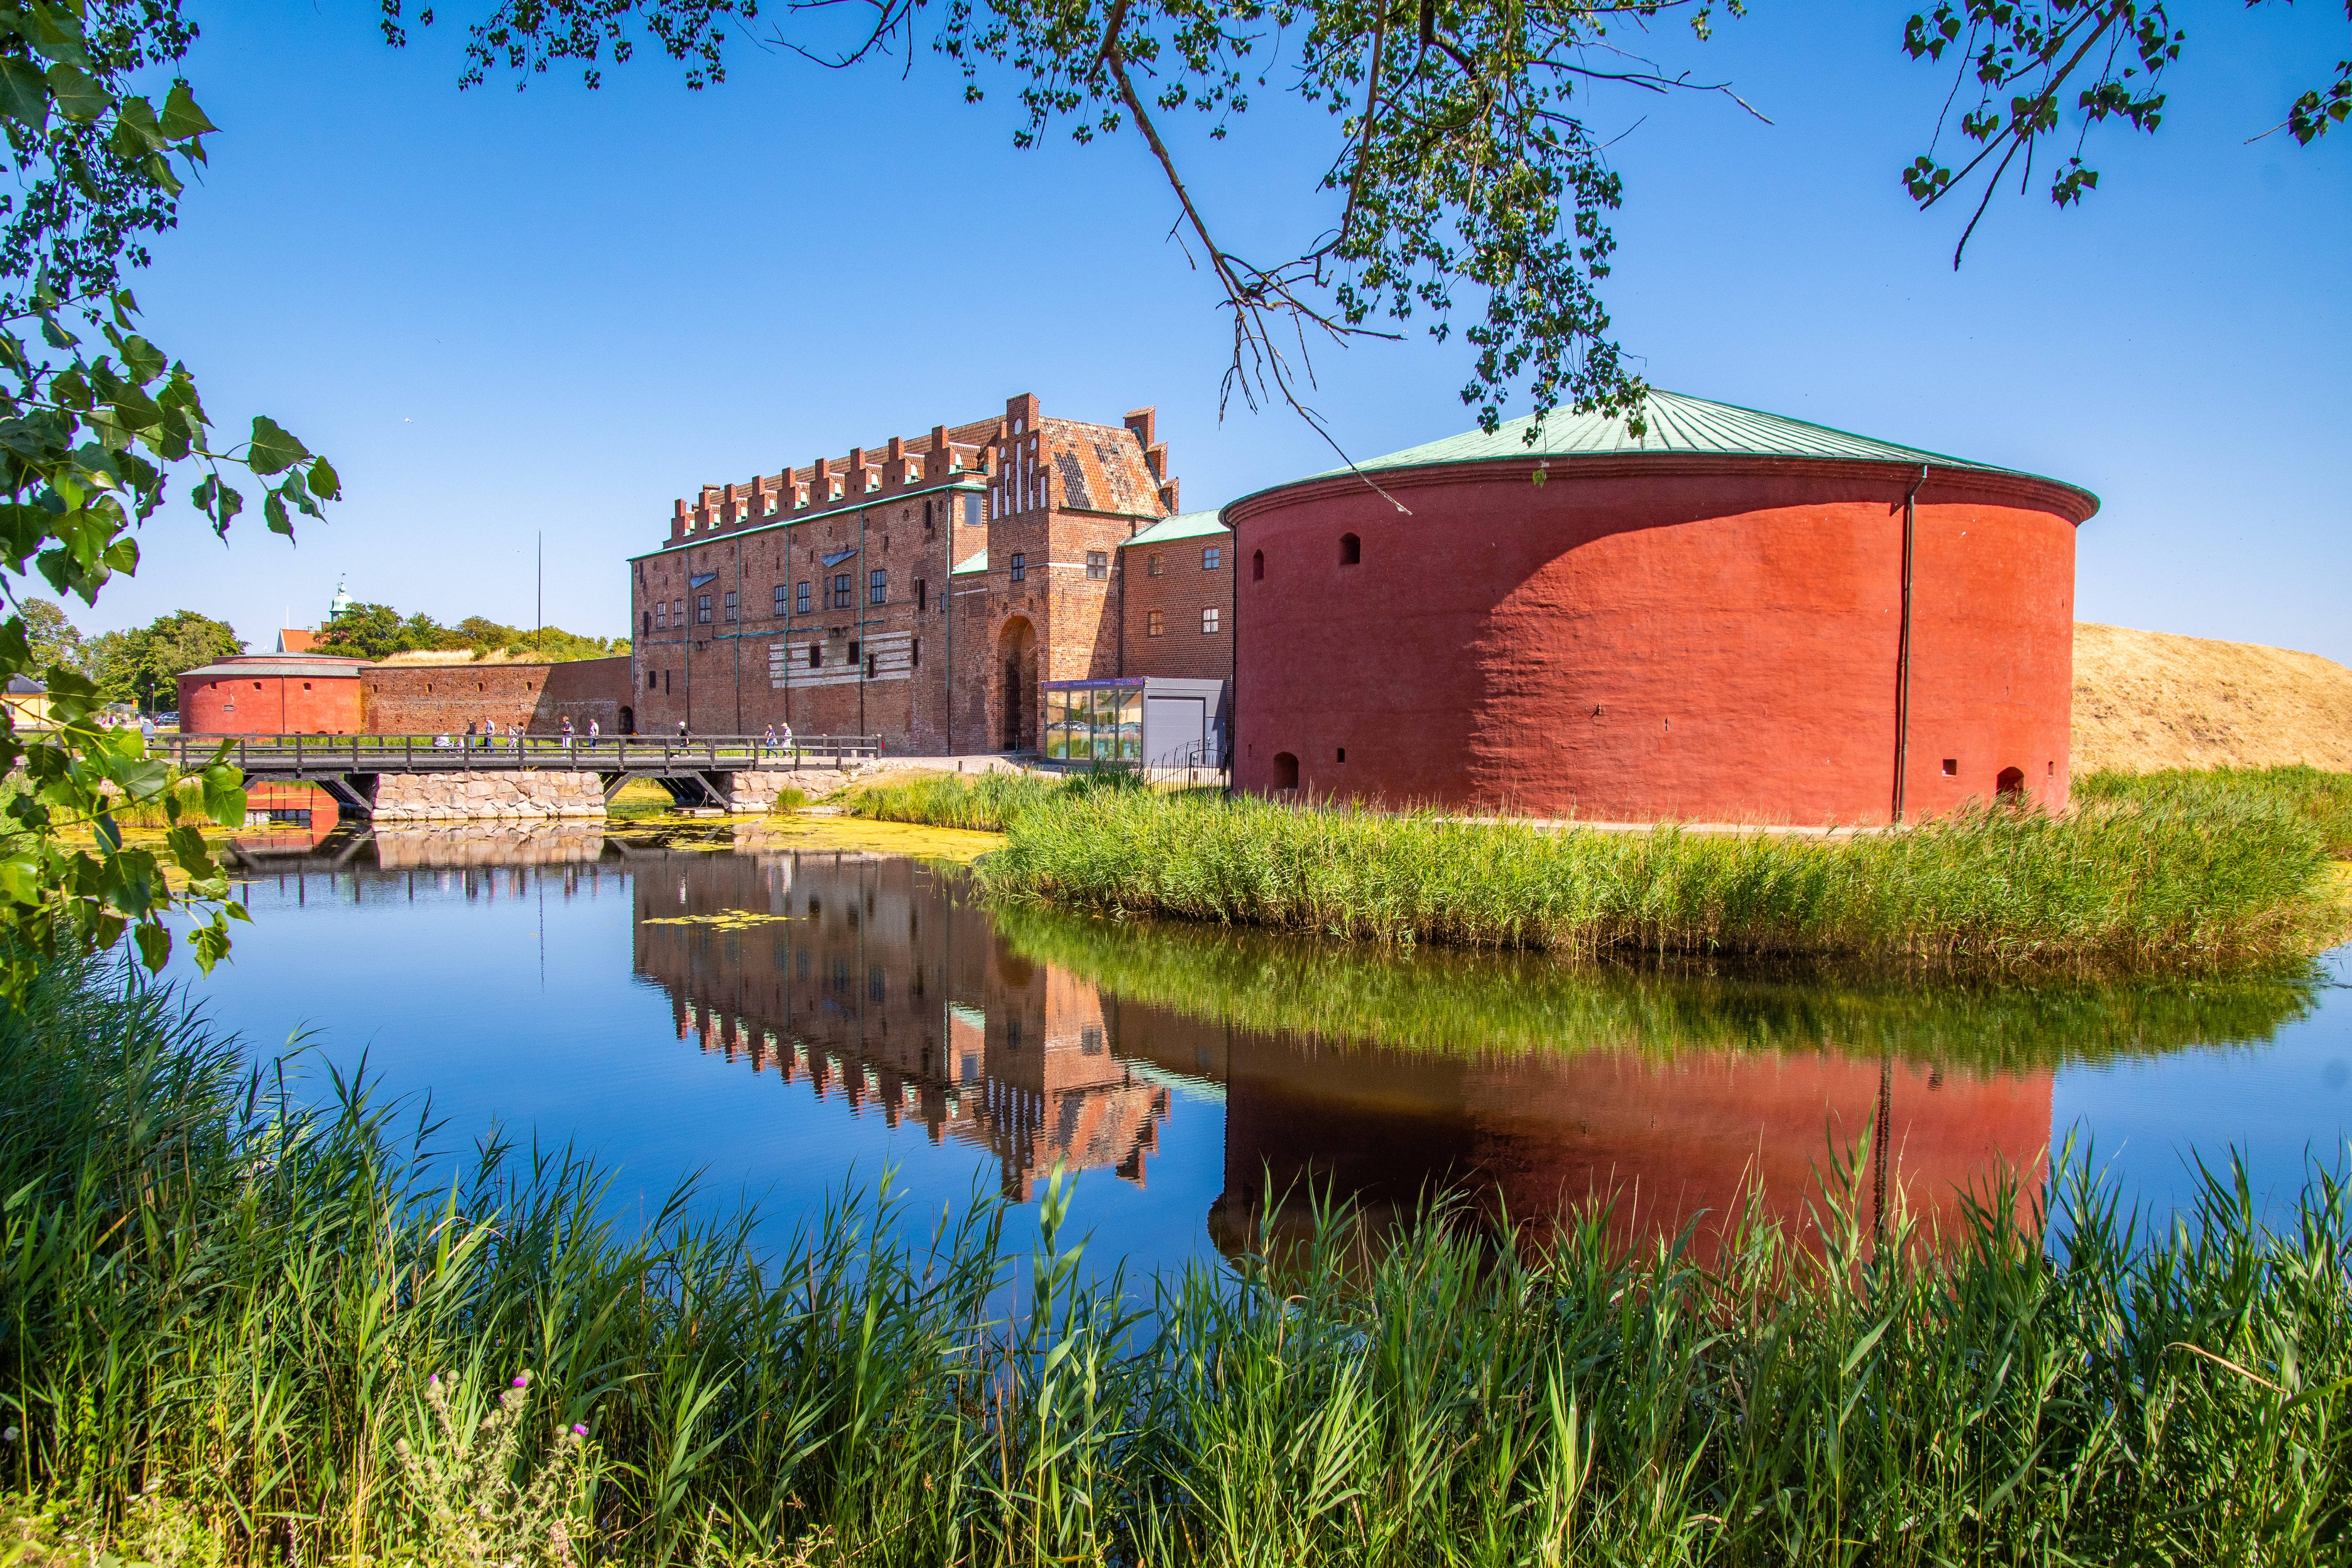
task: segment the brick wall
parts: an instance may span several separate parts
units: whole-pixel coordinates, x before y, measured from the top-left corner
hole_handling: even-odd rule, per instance
[[[1157,543],[1137,544],[1121,552],[1125,584],[1124,669],[1125,674],[1193,679],[1230,679],[1234,671],[1234,553],[1232,534],[1221,532]],[[1203,610],[1218,610],[1216,633],[1203,634]],[[1218,567],[1203,569],[1206,550],[1217,551]],[[1154,612],[1160,616],[1160,635],[1151,635]],[[1151,575],[1151,562],[1158,558],[1160,574]]]
[[[371,666],[362,674],[367,732],[383,734],[458,734],[494,721],[502,733],[521,723],[532,734],[559,734],[563,718],[571,716],[577,731],[584,733],[593,719],[607,735],[622,730],[620,709],[628,704],[629,659],[625,657],[548,664]]]

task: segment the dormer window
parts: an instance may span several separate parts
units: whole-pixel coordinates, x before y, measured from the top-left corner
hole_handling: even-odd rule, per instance
[[[831,479],[829,500],[837,500],[844,499],[845,489],[845,480],[837,476]]]
[[[794,510],[804,509],[809,503],[809,488],[803,485],[795,487],[793,500]]]
[[[882,487],[882,477],[878,471],[869,469],[866,473],[865,489],[868,493],[877,490]]]

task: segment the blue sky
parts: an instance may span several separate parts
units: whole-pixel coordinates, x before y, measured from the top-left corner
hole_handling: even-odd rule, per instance
[[[345,574],[355,595],[453,620],[473,613],[529,624],[535,539],[545,533],[547,619],[602,635],[625,630],[625,556],[659,542],[671,497],[1040,395],[1049,413],[1107,421],[1154,403],[1192,508],[1329,464],[1295,416],[1216,407],[1227,333],[1207,286],[1167,237],[1174,205],[1135,138],[1016,152],[1009,92],[971,108],[940,59],[835,74],[785,55],[743,50],[726,86],[694,95],[667,60],[640,60],[590,94],[571,76],[457,91],[463,0],[400,53],[382,45],[373,0],[190,0],[205,35],[187,70],[223,135],[139,290],[154,337],[194,367],[216,419],[270,412],[337,462],[351,498],[293,545],[242,524],[224,548],[177,502],[144,533],[145,566],[76,619],[101,630],[185,606],[226,617],[258,648],[287,613],[310,625]],[[2352,663],[2352,501],[2347,501],[2352,129],[2303,151],[2282,133],[2247,146],[2345,47],[2338,10],[2192,0],[2173,9],[2191,37],[2160,134],[2094,138],[2105,181],[2085,209],[2059,215],[2039,195],[1997,204],[1957,276],[1948,264],[1958,216],[1913,214],[1895,176],[1923,142],[1948,79],[1898,54],[1908,6],[1761,4],[1702,47],[1667,27],[1652,43],[1660,58],[1731,80],[1771,126],[1717,99],[1593,100],[1628,189],[1610,300],[1620,339],[1654,384],[2068,479],[2105,500],[2079,537],[2081,618],[2308,649]],[[1264,91],[1228,142],[1184,141],[1189,173],[1235,249],[1270,254],[1311,236],[1328,125]],[[1465,428],[1464,349],[1416,341],[1323,354],[1319,404],[1351,452],[1371,456]]]

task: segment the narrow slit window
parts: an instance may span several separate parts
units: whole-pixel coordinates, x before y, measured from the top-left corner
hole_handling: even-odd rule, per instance
[[[1339,543],[1339,564],[1346,566],[1359,564],[1361,560],[1361,544],[1360,537],[1352,532],[1341,536]]]

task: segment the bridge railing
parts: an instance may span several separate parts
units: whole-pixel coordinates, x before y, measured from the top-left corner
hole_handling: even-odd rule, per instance
[[[255,735],[231,738],[227,760],[247,773],[424,772],[493,768],[543,768],[606,772],[742,771],[862,761],[880,755],[879,736],[801,736],[771,742],[766,736],[605,737],[422,735]],[[154,745],[181,768],[206,766],[222,745],[223,737],[158,736]]]

